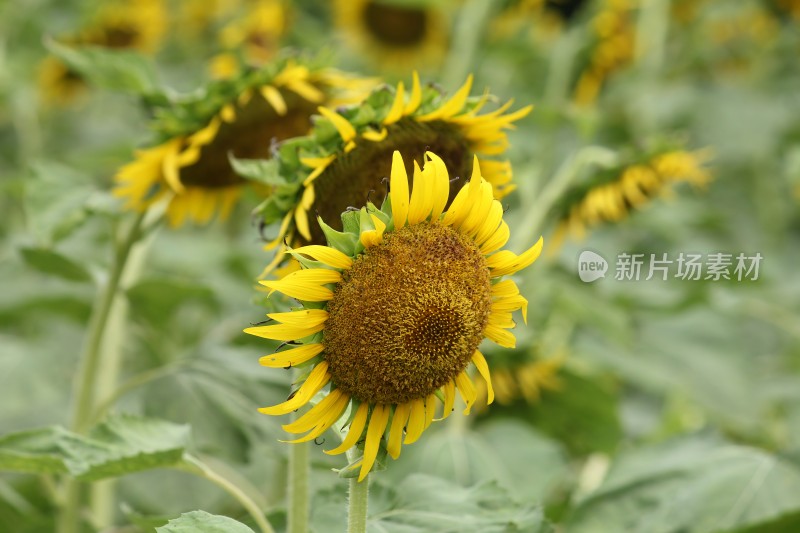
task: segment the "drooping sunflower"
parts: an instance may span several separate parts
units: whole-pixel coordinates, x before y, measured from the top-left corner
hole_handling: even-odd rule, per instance
[[[635,11],[638,4],[637,0],[603,0],[601,8],[591,21],[591,28],[594,38],[588,57],[588,62],[578,79],[574,95],[576,103],[580,105],[590,105],[595,102],[604,84],[610,76],[630,63],[635,53],[636,35]]]
[[[234,19],[228,23],[219,31],[218,38],[220,45],[225,51],[212,59],[212,74],[218,78],[227,78],[236,75],[238,69],[243,65],[254,67],[262,65],[274,57],[278,51],[280,40],[286,28],[286,15],[284,3],[280,0],[269,0],[260,2],[248,6],[243,15]]]
[[[491,384],[496,402],[501,405],[510,405],[521,399],[530,404],[534,404],[539,402],[544,391],[558,391],[561,387],[561,381],[558,374],[562,367],[566,357],[566,352],[562,351],[554,355],[547,357],[538,356],[534,359],[527,353],[520,354],[516,357],[509,358],[501,365],[492,365],[497,358],[491,353],[486,353],[486,359],[492,367]],[[485,409],[488,398],[488,385],[480,380],[476,384],[477,394],[476,409],[481,410]]]
[[[162,42],[167,22],[167,14],[163,0],[120,0],[112,2],[103,3],[85,28],[71,36],[63,37],[60,41],[73,46],[93,46],[119,50],[127,49],[149,54],[156,52]],[[78,73],[71,69],[56,57],[48,56],[43,60],[39,70],[39,86],[46,103],[68,104],[86,88],[85,79]]]
[[[291,57],[281,59],[260,69],[242,71],[235,79],[213,81],[203,93],[161,110],[154,125],[160,140],[153,146],[138,151],[135,160],[121,168],[115,178],[117,185],[113,194],[125,199],[127,208],[140,211],[168,197],[167,217],[172,226],[182,225],[187,219],[199,224],[205,224],[216,214],[224,220],[240,195],[246,180],[235,172],[230,161],[230,155],[242,159],[265,159],[271,157],[273,142],[307,133],[311,125],[310,118],[319,105],[336,105],[361,96],[361,81],[301,58]]]
[[[581,15],[585,8],[588,0],[511,0],[501,7],[497,17],[491,22],[490,33],[496,38],[505,38],[518,33],[522,30],[527,30],[537,42],[545,42],[550,41],[556,36],[560,34],[564,27]]]
[[[349,430],[341,445],[326,453],[340,454],[363,441],[363,457],[349,468],[360,468],[359,480],[365,479],[382,450],[394,458],[399,456],[402,443],[414,443],[435,418],[439,400],[443,403],[441,418],[449,416],[458,390],[469,412],[476,398],[476,390],[467,368],[472,361],[484,380],[491,380],[488,366],[478,347],[485,337],[504,347],[514,347],[512,312],[519,310],[526,319],[527,302],[511,279],[500,279],[532,264],[542,251],[542,239],[520,256],[502,248],[510,236],[501,205],[493,196],[491,184],[483,179],[475,157],[470,183],[461,189],[447,210],[451,178],[443,158],[428,152],[422,169],[414,162],[412,192],[401,153],[393,152],[389,195],[380,210],[373,205],[343,215],[345,230],[339,233],[319,219],[329,245],[309,245],[289,251],[304,267],[276,281],[260,281],[265,287],[301,301],[302,309],[266,315],[277,323],[245,329],[246,333],[292,344],[293,348],[262,357],[261,364],[272,368],[299,367],[310,369],[299,387],[285,403],[259,410],[268,415],[285,415],[305,405],[326,387],[327,395],[297,420],[282,427],[288,432],[305,435],[291,442],[304,442],[318,437],[345,415]],[[489,403],[494,393],[488,386]]]
[[[340,229],[339,215],[350,206],[361,205],[372,195],[380,199],[388,190],[384,177],[389,175],[391,154],[398,149],[406,156],[407,171],[411,173],[413,161],[423,163],[423,154],[429,150],[441,155],[455,178],[450,187],[450,199],[454,198],[471,169],[472,154],[478,154],[484,178],[493,186],[495,197],[501,198],[513,190],[511,166],[508,161],[491,159],[507,150],[508,140],[505,130],[513,127],[513,122],[527,115],[533,107],[529,106],[505,115],[513,100],[491,112],[478,114],[490,97],[469,98],[472,77],[448,100],[433,86],[422,87],[418,76],[415,72],[411,89],[408,93],[401,81],[395,89],[384,85],[357,106],[335,110],[328,107],[320,107],[320,116],[308,136],[288,141],[282,145],[277,155],[278,172],[286,181],[261,208],[260,212],[267,224],[282,220],[278,236],[268,247],[298,240],[302,243],[325,244],[323,230],[308,224],[309,213],[318,213],[325,223]]]
[[[711,156],[707,150],[692,152],[681,150],[672,150],[661,152],[619,169],[614,169],[600,173],[587,183],[575,187],[566,194],[560,207],[561,215],[554,237],[554,249],[558,246],[567,235],[579,240],[585,236],[587,229],[605,222],[616,222],[625,218],[631,209],[640,208],[657,196],[668,194],[672,185],[679,182],[687,182],[696,187],[706,186],[712,178],[709,171],[703,166]]]
[[[354,50],[371,57],[381,68],[399,71],[417,68],[421,65],[433,67],[441,63],[448,49],[449,37],[448,14],[442,11],[441,2],[421,0],[400,1],[394,0],[335,0],[333,4],[335,23]]]

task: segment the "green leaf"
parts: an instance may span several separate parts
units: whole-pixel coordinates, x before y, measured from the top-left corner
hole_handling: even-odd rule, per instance
[[[193,511],[191,512],[182,514],[180,517],[169,521],[166,525],[156,528],[156,533],[254,533],[252,529],[245,525],[237,521],[227,517],[218,515],[213,515],[203,511]]]
[[[30,473],[56,473],[67,472],[78,479],[95,480],[156,468],[173,466],[180,463],[188,441],[189,431],[188,426],[178,425],[163,421],[129,416],[116,416],[97,426],[88,437],[75,434],[60,427],[51,427],[10,434],[0,438],[0,470]]]
[[[155,71],[151,62],[140,54],[127,50],[113,50],[101,47],[86,47],[74,48],[49,39],[45,43],[50,52],[66,63],[68,67],[86,77],[89,82],[96,86],[104,89],[131,92],[137,94],[148,94],[156,91],[158,85]]]
[[[520,504],[508,493],[492,482],[464,488],[448,481],[424,474],[411,474],[398,483],[387,485],[381,483],[381,477],[376,477],[370,495],[368,530],[392,533],[421,533],[434,531],[438,533],[459,533],[465,531],[479,531],[483,533],[547,533],[553,530],[543,516],[541,508],[528,503]],[[315,531],[344,531],[346,519],[343,512],[346,508],[345,496],[342,490],[335,489],[328,491],[322,491],[316,495],[313,503],[311,520]]]
[[[85,222],[88,215],[87,206],[96,191],[89,176],[59,163],[40,161],[32,165],[32,175],[25,183],[25,210],[32,230],[38,241],[49,244],[60,240],[68,236]]]
[[[141,316],[155,325],[167,326],[175,316],[178,309],[185,305],[199,305],[212,310],[218,308],[218,303],[212,290],[197,283],[179,279],[178,278],[153,278],[140,281],[128,289],[127,295],[137,316]]]
[[[774,521],[783,516],[800,512],[800,469],[788,461],[755,448],[729,444],[717,437],[701,434],[670,441],[657,445],[633,451],[620,457],[613,465],[606,479],[599,488],[578,503],[566,526],[567,531],[578,533],[601,531],[656,531],[713,532],[732,531]]]
[[[92,277],[84,267],[68,258],[50,249],[31,247],[24,247],[19,249],[26,264],[40,272],[62,278],[70,281],[85,282],[91,281]]]
[[[239,159],[229,153],[228,158],[231,165],[235,172],[241,176],[268,185],[277,186],[286,185],[286,180],[279,174],[277,160],[273,159]]]

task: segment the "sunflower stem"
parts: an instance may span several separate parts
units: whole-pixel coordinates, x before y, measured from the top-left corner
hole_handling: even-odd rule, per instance
[[[76,384],[71,429],[78,433],[85,433],[91,423],[97,389],[98,376],[101,365],[101,355],[107,326],[114,310],[119,288],[131,251],[142,235],[141,227],[147,213],[143,212],[134,220],[123,239],[116,247],[108,280],[99,293],[90,320],[83,352],[80,359],[80,368]],[[80,517],[84,488],[78,481],[71,479],[66,481],[64,503],[58,525],[58,533],[74,533],[80,530]],[[116,368],[114,364],[105,364],[106,368]]]
[[[261,533],[275,533],[258,504],[235,484],[202,461],[200,459],[189,454],[184,454],[184,464],[182,470],[198,475],[212,482],[236,499],[251,516],[257,525]]]
[[[349,480],[348,503],[348,533],[366,533],[370,476],[369,474],[360,483],[356,477]],[[352,463],[356,459],[354,449],[350,449],[347,453],[348,460]]]
[[[287,533],[306,533],[308,529],[309,501],[309,488],[310,462],[309,443],[305,442],[290,445],[289,449],[288,470],[288,514]],[[297,418],[296,412],[293,418]]]
[[[478,44],[482,41],[484,21],[489,20],[494,3],[492,0],[469,0],[461,11],[459,20],[454,34],[453,41],[442,78],[444,87],[450,88],[456,87],[463,82],[470,70]]]

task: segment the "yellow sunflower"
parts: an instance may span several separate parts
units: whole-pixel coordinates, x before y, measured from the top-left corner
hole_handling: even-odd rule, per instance
[[[520,255],[502,249],[510,236],[501,205],[493,196],[491,184],[484,180],[475,157],[470,180],[447,208],[451,179],[443,159],[427,151],[423,168],[414,162],[412,191],[401,153],[395,151],[391,166],[390,193],[380,210],[373,205],[343,214],[346,230],[338,233],[319,219],[329,246],[309,245],[289,251],[304,267],[277,281],[262,281],[263,286],[300,301],[303,309],[266,315],[277,323],[245,329],[246,333],[269,339],[292,342],[293,348],[262,357],[261,364],[272,368],[301,367],[310,369],[299,388],[284,403],[259,410],[268,415],[285,415],[310,402],[322,390],[328,388],[325,397],[295,421],[283,426],[286,432],[305,435],[291,442],[314,440],[342,418],[349,429],[341,445],[325,453],[339,454],[363,442],[363,457],[347,468],[360,468],[359,480],[363,480],[383,451],[397,459],[402,444],[414,443],[435,419],[439,400],[443,403],[440,419],[449,416],[458,390],[469,412],[476,399],[476,389],[468,370],[471,361],[486,382],[490,380],[488,364],[478,348],[485,337],[504,347],[515,347],[513,312],[520,309],[525,320],[527,302],[511,279],[500,280],[532,264],[542,251],[543,239]],[[492,386],[488,387],[489,404],[493,399]]]
[[[383,68],[399,71],[406,70],[419,65],[434,66],[440,64],[448,48],[449,36],[448,14],[441,10],[441,3],[433,1],[361,0],[335,0],[333,4],[335,23],[355,50],[370,56]]]
[[[494,397],[499,405],[510,405],[522,398],[529,404],[534,404],[540,401],[542,394],[545,390],[557,391],[561,388],[562,384],[558,374],[562,367],[566,356],[566,352],[561,352],[554,356],[532,360],[528,358],[516,365],[508,364],[493,368],[491,376],[491,386],[494,392]],[[477,396],[476,409],[483,410],[488,399],[488,385],[484,382],[476,382]],[[486,358],[491,362],[491,356]]]
[[[218,37],[221,47],[227,51],[212,58],[212,74],[218,78],[225,78],[234,76],[242,65],[238,60],[237,54],[242,55],[244,65],[257,67],[272,59],[278,51],[280,40],[286,28],[286,15],[284,3],[279,0],[261,1],[249,7],[243,16],[231,21],[220,30]]]
[[[359,82],[331,69],[317,67],[293,58],[278,61],[259,70],[245,72],[236,79],[216,81],[199,97],[163,111],[155,127],[161,134],[161,144],[138,151],[135,160],[121,168],[116,177],[115,195],[126,200],[126,208],[140,211],[161,200],[168,199],[167,216],[172,227],[182,225],[187,219],[199,224],[205,224],[216,214],[223,220],[240,196],[246,180],[235,172],[230,161],[231,155],[241,159],[265,159],[270,157],[273,142],[306,133],[311,125],[310,118],[319,104],[335,104],[350,101],[352,91],[359,92]]]
[[[560,244],[567,235],[577,239],[584,238],[587,228],[606,222],[617,222],[624,218],[632,208],[640,208],[656,196],[669,194],[669,187],[675,183],[685,181],[697,187],[704,187],[711,179],[711,175],[703,165],[711,157],[708,151],[689,152],[681,150],[662,152],[644,162],[630,165],[621,170],[612,171],[601,175],[589,183],[575,188],[566,194],[564,203],[561,207],[562,215],[554,236],[554,249]]]
[[[283,219],[278,235],[266,248],[275,247],[285,241],[324,244],[325,236],[320,229],[309,224],[309,213],[317,213],[326,224],[339,228],[339,214],[350,206],[362,204],[371,195],[378,199],[387,193],[387,182],[381,178],[389,175],[391,155],[396,149],[406,155],[407,172],[412,171],[412,162],[422,163],[426,150],[440,154],[453,174],[454,180],[450,187],[450,199],[454,198],[470,171],[473,153],[480,158],[484,177],[493,187],[495,197],[501,198],[514,189],[510,162],[492,158],[501,155],[508,147],[507,129],[531,111],[532,105],[507,114],[513,100],[488,113],[478,114],[490,97],[470,98],[472,77],[448,100],[435,87],[422,85],[416,72],[409,92],[401,81],[395,89],[384,85],[358,106],[334,110],[329,107],[319,107],[320,117],[311,133],[305,137],[289,141],[282,146],[277,157],[280,175],[287,179],[286,186],[263,206],[266,224]]]
[[[103,3],[85,28],[74,35],[60,39],[63,43],[75,46],[93,46],[114,49],[127,49],[149,54],[156,52],[161,45],[167,24],[167,13],[162,0],[121,0],[113,2]],[[84,78],[55,57],[49,56],[44,59],[39,69],[39,86],[45,103],[68,104],[87,88]]]
[[[594,41],[589,56],[589,62],[578,79],[574,97],[578,105],[590,105],[595,102],[606,80],[614,73],[630,63],[635,54],[636,34],[635,10],[638,4],[637,0],[604,0],[602,7],[591,21],[591,29],[594,35]]]
[[[582,12],[588,2],[584,0],[516,0],[507,3],[492,22],[490,28],[490,34],[496,38],[504,38],[518,33],[522,30],[528,30],[531,36],[538,42],[548,42],[561,33],[565,26],[576,19]]]

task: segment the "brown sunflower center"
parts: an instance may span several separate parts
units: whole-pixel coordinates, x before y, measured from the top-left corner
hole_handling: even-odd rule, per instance
[[[472,162],[468,144],[457,128],[450,124],[439,121],[420,123],[410,119],[403,119],[387,128],[389,133],[381,142],[359,141],[357,148],[346,154],[341,155],[314,183],[316,199],[310,213],[318,213],[326,223],[335,229],[341,229],[340,215],[349,207],[363,205],[369,196],[372,201],[379,204],[388,192],[385,178],[390,175],[393,150],[399,150],[403,157],[409,178],[413,177],[413,160],[423,167],[424,152],[431,151],[440,156],[451,171],[451,178],[458,178],[451,183],[450,201],[467,181],[472,169]],[[324,233],[315,223],[311,228],[312,244],[326,244]]]
[[[310,127],[310,117],[315,111],[316,105],[288,91],[280,91],[287,105],[287,113],[281,117],[259,94],[253,95],[245,105],[236,107],[236,119],[231,123],[223,123],[212,142],[202,148],[199,159],[193,164],[181,169],[180,179],[184,185],[208,188],[221,188],[243,183],[243,178],[237,175],[230,164],[228,154],[232,153],[236,158],[261,159],[270,158],[273,139],[278,141],[305,134]]]
[[[418,44],[424,40],[428,22],[425,9],[395,5],[390,5],[378,2],[371,1],[366,4],[363,14],[366,27],[376,39],[391,46],[410,47]]]
[[[585,0],[545,0],[545,6],[547,10],[559,16],[563,21],[570,21],[578,14],[584,4],[586,3]]]
[[[406,227],[384,236],[384,242],[369,249],[355,260],[351,269],[345,272],[328,307],[329,315],[324,332],[325,355],[334,384],[348,394],[362,401],[380,404],[397,404],[427,396],[454,378],[464,370],[482,339],[491,308],[491,284],[484,257],[471,239],[448,226],[423,223]]]

